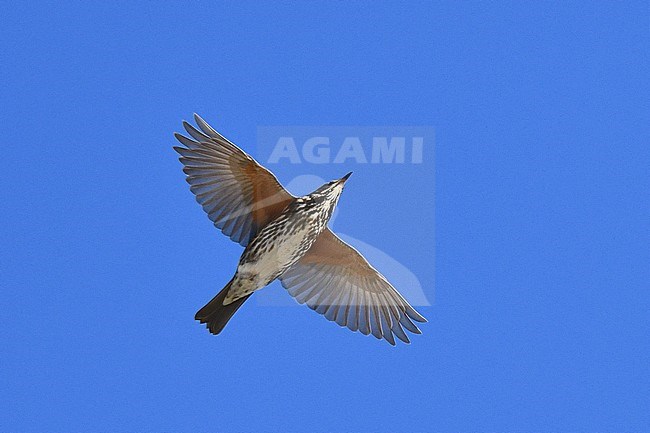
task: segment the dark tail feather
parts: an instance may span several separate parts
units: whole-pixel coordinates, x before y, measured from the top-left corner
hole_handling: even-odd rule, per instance
[[[210,332],[215,335],[219,334],[233,315],[239,308],[251,295],[248,295],[237,300],[227,305],[223,306],[223,301],[231,285],[233,280],[231,280],[212,300],[198,311],[195,316],[195,320],[199,320],[201,323],[205,323]]]

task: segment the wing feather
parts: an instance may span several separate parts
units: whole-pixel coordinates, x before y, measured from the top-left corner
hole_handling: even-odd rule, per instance
[[[340,325],[367,335],[371,334],[377,338],[384,339],[394,346],[396,337],[406,343],[410,342],[404,328],[413,333],[422,333],[412,321],[423,322],[427,321],[399,294],[396,289],[353,248],[344,242],[328,229],[324,230],[306,254],[280,277],[282,284],[299,303],[305,303],[312,309]]]
[[[273,174],[211,127],[199,115],[194,116],[198,129],[185,121],[182,125],[191,138],[175,133],[175,137],[184,147],[178,146],[173,148],[180,154],[180,160],[191,190],[215,226],[237,243],[246,246],[259,230],[278,216],[294,198],[281,185]]]

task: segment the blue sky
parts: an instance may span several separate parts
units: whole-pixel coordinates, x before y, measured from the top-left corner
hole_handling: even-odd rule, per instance
[[[219,3],[209,2],[24,2],[4,8],[1,28],[2,220],[0,231],[0,430],[16,432],[134,431],[439,432],[641,431],[649,429],[648,223],[649,215],[648,9],[646,2],[409,3],[267,2]],[[256,155],[259,126],[429,126],[435,129],[435,160],[429,146],[419,167],[381,164],[274,165],[273,169],[284,183],[309,172],[328,179],[355,170],[342,199],[335,229],[384,252],[416,274],[433,305],[419,308],[429,321],[410,346],[396,347],[341,329],[304,307],[246,304],[220,336],[210,336],[192,316],[230,277],[242,249],[217,232],[190,195],[174,152],[172,132],[196,111],[237,144]],[[280,296],[283,289],[277,283],[265,290]]]

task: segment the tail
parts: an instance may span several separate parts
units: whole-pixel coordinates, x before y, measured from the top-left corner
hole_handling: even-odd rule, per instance
[[[233,281],[232,279],[214,298],[197,312],[195,316],[195,320],[199,320],[201,323],[205,323],[210,332],[215,335],[219,334],[233,315],[246,300],[251,296],[250,294],[235,301],[227,305],[223,305],[223,301],[227,294]]]

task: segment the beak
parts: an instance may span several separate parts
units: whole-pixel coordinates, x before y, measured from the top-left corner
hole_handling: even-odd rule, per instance
[[[347,181],[347,180],[352,174],[352,172],[350,172],[344,176],[340,179],[339,178],[339,182],[343,182],[343,183]]]

